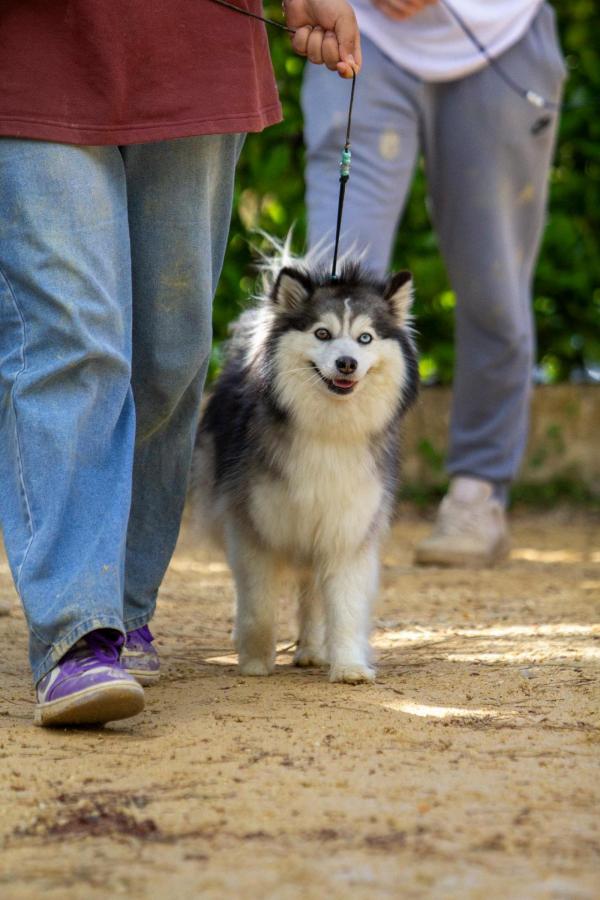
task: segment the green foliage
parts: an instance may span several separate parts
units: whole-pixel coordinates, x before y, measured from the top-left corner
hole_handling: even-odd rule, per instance
[[[598,513],[600,509],[600,497],[582,483],[581,478],[564,475],[541,482],[519,482],[512,486],[510,492],[510,503],[513,507],[520,505],[529,507],[534,506],[554,511],[559,504],[574,506],[583,506]]]
[[[564,380],[572,370],[600,359],[600,106],[600,44],[594,39],[600,32],[600,4],[593,0],[556,0],[555,5],[569,74],[556,159],[551,178],[550,212],[536,277],[534,307],[538,332],[538,356],[549,380]],[[303,62],[291,52],[288,35],[274,31],[270,35],[273,60],[284,109],[284,122],[260,134],[249,136],[239,165],[231,237],[226,261],[216,300],[214,320],[216,344],[225,337],[228,322],[238,313],[254,286],[251,245],[261,241],[251,230],[259,228],[282,238],[293,225],[296,248],[302,249],[305,236],[302,123],[299,95]],[[416,306],[422,377],[447,383],[451,380],[453,361],[453,313],[454,301],[426,211],[426,188],[423,170],[419,167],[394,250],[394,266],[411,268],[418,289]],[[278,3],[265,3],[266,16],[281,17]],[[218,368],[218,349],[211,370]]]
[[[561,426],[557,424],[552,424],[547,427],[544,439],[530,458],[528,462],[528,468],[532,470],[540,469],[549,459],[563,456],[565,452],[566,448],[565,438]]]
[[[536,507],[540,509],[555,510],[559,505],[583,507],[600,515],[600,499],[597,494],[584,485],[580,478],[564,475],[547,480],[531,482],[519,481],[510,487],[509,498],[509,508],[521,507]],[[399,500],[408,503],[420,510],[431,510],[436,507],[448,491],[449,481],[433,485],[425,483],[404,483],[400,491]]]
[[[600,362],[600,47],[594,36],[600,31],[600,7],[595,0],[561,0],[556,4],[563,47],[569,71],[565,109],[563,113],[555,165],[552,171],[550,213],[536,279],[534,305],[539,336],[539,354],[556,380],[564,379],[572,368],[593,361]]]
[[[419,443],[417,450],[419,456],[428,466],[433,471],[437,473],[443,472],[444,468],[444,454],[434,447],[432,443],[427,439],[422,439]]]

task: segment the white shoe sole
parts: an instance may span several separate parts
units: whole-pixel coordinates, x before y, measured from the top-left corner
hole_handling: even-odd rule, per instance
[[[131,717],[141,712],[144,707],[144,692],[141,686],[128,680],[123,680],[92,686],[66,697],[36,705],[34,716],[35,724],[45,727],[53,726],[103,724],[107,722]]]
[[[156,684],[160,677],[160,671],[150,672],[146,670],[138,670],[125,666],[124,667],[128,674],[132,675],[140,685],[149,686]]]
[[[507,559],[510,552],[510,542],[508,538],[503,538],[489,552],[476,552],[454,551],[440,547],[416,547],[414,558],[415,564],[445,567],[481,568],[490,567]]]

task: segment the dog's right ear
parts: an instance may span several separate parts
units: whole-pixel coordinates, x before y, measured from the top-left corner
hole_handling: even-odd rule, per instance
[[[284,267],[280,271],[272,291],[272,301],[280,309],[292,312],[301,311],[313,290],[312,280],[304,273],[290,267]]]
[[[404,326],[409,319],[413,296],[413,282],[411,273],[404,270],[390,276],[386,284],[384,291],[384,299],[387,301],[393,315],[400,326]]]

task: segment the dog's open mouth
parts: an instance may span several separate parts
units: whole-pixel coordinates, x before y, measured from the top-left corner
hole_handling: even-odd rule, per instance
[[[340,377],[328,378],[323,375],[317,366],[313,362],[313,367],[329,390],[337,394],[344,395],[351,394],[359,381]]]

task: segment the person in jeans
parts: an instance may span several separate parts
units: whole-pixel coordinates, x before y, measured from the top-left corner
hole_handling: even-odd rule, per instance
[[[456,342],[454,384],[447,469],[451,480],[432,534],[417,546],[416,562],[445,565],[488,565],[508,554],[508,533],[505,510],[508,487],[518,468],[526,443],[534,342],[531,302],[531,283],[544,222],[549,169],[556,137],[557,113],[541,111],[513,92],[475,47],[444,3],[424,0],[353,0],[363,40],[363,67],[356,93],[352,125],[353,166],[344,209],[342,247],[366,248],[365,261],[377,274],[384,275],[419,153],[424,155],[432,221],[456,296]],[[452,0],[452,7],[516,83],[558,105],[565,74],[551,6],[538,0]],[[344,141],[347,92],[317,70],[307,68],[303,86],[309,243],[330,239],[338,186],[330,173]]]
[[[211,341],[211,304],[221,270],[229,227],[235,167],[246,132],[259,131],[282,117],[263,24],[205,0],[179,0],[157,5],[135,0],[106,3],[99,0],[40,2],[0,4],[0,519],[10,567],[24,607],[30,638],[30,660],[37,692],[36,721],[46,725],[109,721],[134,715],[144,706],[142,682],[155,681],[160,667],[148,625],[154,611],[158,589],[176,544]],[[355,15],[345,0],[287,0],[287,23],[296,29],[294,49],[346,77],[361,64]],[[260,14],[261,4],[253,0],[249,7]]]

